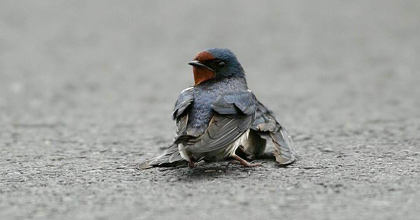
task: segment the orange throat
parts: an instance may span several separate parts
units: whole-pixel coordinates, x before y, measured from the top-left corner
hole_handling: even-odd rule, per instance
[[[210,79],[215,78],[215,73],[207,69],[199,67],[193,67],[193,71],[194,77],[195,86],[196,86],[205,81]]]

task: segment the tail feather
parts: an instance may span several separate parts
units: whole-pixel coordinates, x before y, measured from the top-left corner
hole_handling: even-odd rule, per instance
[[[148,169],[154,167],[174,167],[182,165],[188,163],[181,156],[179,152],[177,144],[174,143],[165,150],[162,155],[149,159],[139,164],[138,167],[140,169]]]

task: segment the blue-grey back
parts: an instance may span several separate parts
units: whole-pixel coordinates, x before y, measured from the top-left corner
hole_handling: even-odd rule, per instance
[[[200,84],[193,88],[194,97],[189,113],[188,129],[197,129],[203,132],[208,125],[214,113],[211,106],[216,100],[220,96],[237,92],[243,92],[247,90],[246,80],[244,78],[234,77],[228,77],[228,78],[209,80]]]

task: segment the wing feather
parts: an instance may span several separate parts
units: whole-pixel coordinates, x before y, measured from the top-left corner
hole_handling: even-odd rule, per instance
[[[227,94],[219,96],[216,101],[211,105],[215,113],[203,135],[200,136],[197,142],[187,147],[191,151],[199,153],[203,153],[221,150],[222,149],[235,141],[245,132],[250,128],[254,120],[256,107],[255,108],[256,101],[255,97],[251,91],[247,90],[247,91]]]
[[[222,96],[222,95],[217,98],[216,102],[212,104],[212,109],[218,113],[223,115],[227,115],[242,114],[251,115],[255,113],[256,107],[255,109],[256,100],[254,95],[250,90],[246,90],[248,91],[228,94]]]
[[[174,120],[181,116],[190,105],[193,102],[194,98],[193,90],[192,88],[188,88],[184,90],[183,90],[179,96],[175,104],[175,106],[172,115]]]
[[[171,145],[160,155],[140,163],[139,168],[141,169],[145,169],[157,166],[176,166],[188,163],[181,157],[178,148],[178,142],[175,141],[186,132],[188,123],[188,109],[194,99],[193,90],[192,88],[188,88],[183,90],[176,101],[174,109],[172,115],[174,120],[176,120],[176,131],[177,135],[172,145]]]
[[[256,131],[263,138],[270,138],[274,144],[274,156],[276,157],[276,161],[281,165],[288,165],[292,163],[296,160],[296,154],[294,149],[294,145],[292,139],[288,134],[288,133],[279,123],[274,116],[272,112],[267,109],[262,103],[258,102],[257,107],[256,119],[252,125],[252,129]]]
[[[141,169],[146,169],[158,166],[177,166],[187,164],[187,162],[179,155],[178,145],[175,143],[171,145],[163,152],[163,154],[140,163],[138,166]]]
[[[191,151],[199,153],[203,153],[215,151],[220,150],[232,143],[236,140],[246,131],[250,128],[253,120],[253,115],[222,115],[216,114],[211,120],[207,129],[203,135],[202,135],[197,143],[188,146],[187,148]]]

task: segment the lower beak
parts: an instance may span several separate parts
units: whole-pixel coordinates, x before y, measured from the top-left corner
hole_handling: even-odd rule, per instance
[[[214,70],[206,65],[196,60],[195,60],[188,62],[188,64],[193,66],[196,67],[200,67],[205,68],[213,72],[214,72]]]

